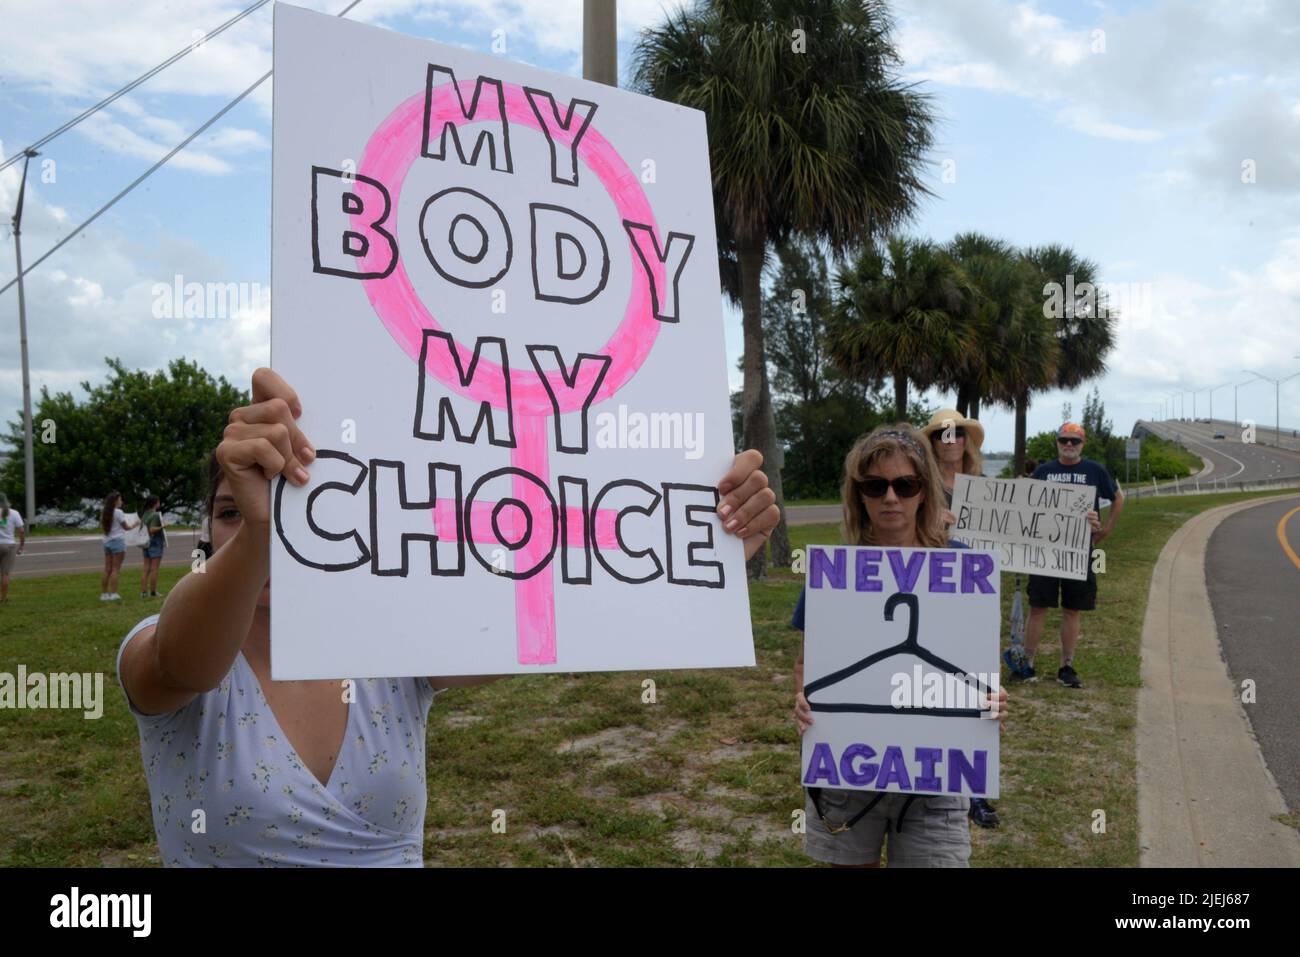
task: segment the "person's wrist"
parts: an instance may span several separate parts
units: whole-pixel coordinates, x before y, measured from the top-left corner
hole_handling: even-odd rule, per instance
[[[233,551],[255,561],[265,561],[269,568],[270,521],[254,521],[244,517],[239,528],[226,546],[233,547]]]

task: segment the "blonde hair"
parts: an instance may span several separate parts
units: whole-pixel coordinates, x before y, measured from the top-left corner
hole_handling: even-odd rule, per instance
[[[942,519],[945,499],[937,462],[926,436],[907,422],[879,427],[857,441],[846,456],[842,486],[843,532],[845,542],[851,545],[877,545],[868,512],[862,500],[861,484],[878,460],[900,454],[911,463],[922,483],[923,497],[916,514],[916,536],[921,547],[945,547],[949,542]]]

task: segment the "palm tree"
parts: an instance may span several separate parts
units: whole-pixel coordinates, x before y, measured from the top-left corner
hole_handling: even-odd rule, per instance
[[[922,159],[931,142],[931,119],[926,97],[894,76],[900,61],[890,39],[891,22],[882,0],[701,0],[695,6],[670,13],[662,25],[644,31],[633,54],[632,86],[637,91],[702,110],[706,115],[720,250],[733,249],[744,331],[743,442],[764,454],[764,469],[781,506],[780,460],[768,380],[761,310],[761,282],[766,246],[793,233],[827,243],[835,254],[888,231],[910,216],[919,197],[928,192],[921,182]],[[784,518],[772,537],[773,561],[789,564],[789,543]],[[750,564],[750,577],[762,577],[765,561],[762,551]]]
[[[883,251],[872,245],[864,247],[854,261],[836,275],[840,291],[827,349],[845,374],[862,380],[891,375],[894,379],[895,413],[900,420],[906,419],[909,381],[922,390],[943,380],[967,349],[969,328],[960,321],[975,292],[947,254],[930,241],[894,236],[887,240]]]
[[[1060,350],[1055,322],[1043,313],[1034,294],[1038,274],[1035,267],[1018,252],[1004,257],[977,257],[969,266],[988,297],[978,322],[987,363],[976,385],[990,400],[1015,410],[1015,448],[1014,475],[1022,475],[1026,442],[1027,410],[1031,391],[1053,387],[1059,370]]]
[[[1096,289],[1098,268],[1093,261],[1079,256],[1069,247],[1059,244],[1050,244],[1025,250],[1025,258],[1032,268],[1037,289],[1043,297],[1042,314],[1054,321],[1059,356],[1053,380],[1039,388],[1073,389],[1106,371],[1106,356],[1114,346],[1116,317],[1101,292]],[[1024,452],[1018,411],[1017,430],[1016,468],[1021,468]]]
[[[956,409],[963,415],[978,419],[982,399],[998,385],[994,368],[1000,359],[997,328],[1006,312],[1018,306],[1024,294],[1023,274],[1018,265],[1019,254],[1010,242],[974,232],[957,234],[944,249],[963,272],[977,294],[968,298],[962,321],[968,325],[968,345],[958,362],[940,384],[957,392]]]

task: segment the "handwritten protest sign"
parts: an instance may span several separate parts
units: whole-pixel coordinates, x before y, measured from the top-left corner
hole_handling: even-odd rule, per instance
[[[716,485],[734,458],[704,115],[616,89],[278,4],[275,17],[272,361],[303,401],[302,427],[320,450],[308,488],[273,487],[272,666],[276,679],[734,666],[754,663],[741,542],[719,527]]]
[[[994,549],[999,555],[1001,570],[1069,579],[1086,580],[1091,552],[1091,530],[1085,515],[1093,506],[1095,491],[1092,487],[1029,479],[1003,480],[957,474],[954,484],[952,508],[958,522],[948,530],[950,537],[973,547]]]
[[[999,735],[984,699],[999,689],[1000,578],[994,553],[967,549],[913,549],[809,546],[805,612],[805,690],[815,721],[802,737],[802,780],[805,786],[992,797],[999,795]]]

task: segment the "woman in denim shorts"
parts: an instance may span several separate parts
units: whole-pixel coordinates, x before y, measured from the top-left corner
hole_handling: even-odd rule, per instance
[[[971,847],[968,821],[969,799],[960,796],[903,794],[897,792],[820,788],[807,790],[805,851],[813,859],[836,866],[878,867],[887,845],[889,867],[968,867]],[[842,490],[844,539],[848,544],[896,547],[952,547],[944,531],[943,516],[945,501],[937,465],[927,437],[907,423],[878,428],[855,444],[846,458]],[[795,713],[801,735],[815,722],[803,690],[804,656],[802,646],[795,669],[797,691]],[[791,624],[802,631],[804,623],[804,599],[802,595]],[[1003,721],[1007,710],[1005,689],[999,691],[999,707]]]
[[[157,576],[166,544],[166,539],[162,521],[160,498],[156,495],[149,495],[146,500],[141,522],[149,530],[150,537],[147,545],[142,546],[143,560],[141,583],[141,598],[158,597],[157,588]]]
[[[122,508],[124,501],[123,497],[118,491],[112,491],[105,498],[101,512],[100,528],[103,535],[103,544],[105,560],[104,569],[101,579],[101,601],[113,601],[122,599],[117,591],[118,579],[126,548],[125,532],[137,527],[139,523],[128,523]]]

